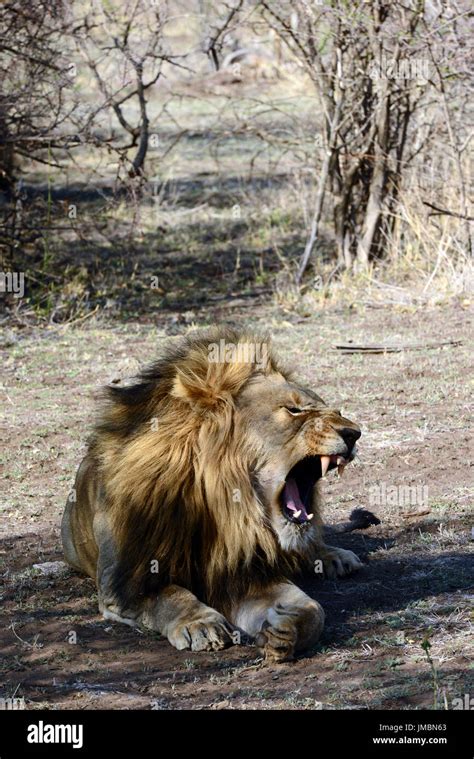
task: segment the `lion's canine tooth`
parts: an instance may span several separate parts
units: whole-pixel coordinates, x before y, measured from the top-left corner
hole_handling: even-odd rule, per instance
[[[314,514],[312,513],[310,514],[308,514],[307,517],[308,520],[312,520],[314,516]]]
[[[343,464],[339,464],[337,468],[339,478],[340,477],[344,474],[343,473],[345,468],[345,465]]]
[[[295,511],[293,515],[294,518],[298,518],[301,514],[302,513],[301,510],[297,510],[299,511]]]
[[[321,468],[321,476],[324,477],[327,471],[330,464],[330,457],[328,456],[320,456]]]

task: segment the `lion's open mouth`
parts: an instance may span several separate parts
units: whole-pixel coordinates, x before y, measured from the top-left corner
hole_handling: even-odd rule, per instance
[[[280,496],[280,503],[283,515],[289,521],[294,524],[302,525],[310,523],[314,516],[311,510],[313,499],[313,491],[317,481],[329,471],[337,466],[340,475],[351,459],[346,459],[342,456],[334,454],[329,456],[309,456],[299,461],[289,472],[286,478],[284,487]]]

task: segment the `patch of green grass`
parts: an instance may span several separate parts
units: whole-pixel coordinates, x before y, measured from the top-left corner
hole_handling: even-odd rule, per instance
[[[183,664],[182,663],[183,668],[187,670],[191,670],[195,669],[197,665],[195,660],[189,659],[184,659]]]

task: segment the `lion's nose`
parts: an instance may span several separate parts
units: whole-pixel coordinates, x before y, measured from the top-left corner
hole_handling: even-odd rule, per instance
[[[356,442],[361,436],[361,431],[357,428],[342,428],[339,432],[350,452]]]

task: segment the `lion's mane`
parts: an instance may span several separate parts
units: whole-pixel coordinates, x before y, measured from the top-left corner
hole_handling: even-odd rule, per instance
[[[221,330],[194,337],[188,337],[159,360],[141,373],[136,385],[107,387],[103,411],[92,438],[90,449],[99,469],[101,485],[120,559],[112,587],[122,603],[132,606],[135,600],[172,583],[188,588],[206,603],[225,612],[236,599],[258,590],[271,580],[284,579],[297,568],[300,557],[283,552],[265,511],[253,473],[259,455],[235,421],[235,403],[241,389],[254,376],[282,370],[269,352],[264,362],[209,362],[209,344],[222,340],[233,344],[255,342],[256,338]]]

